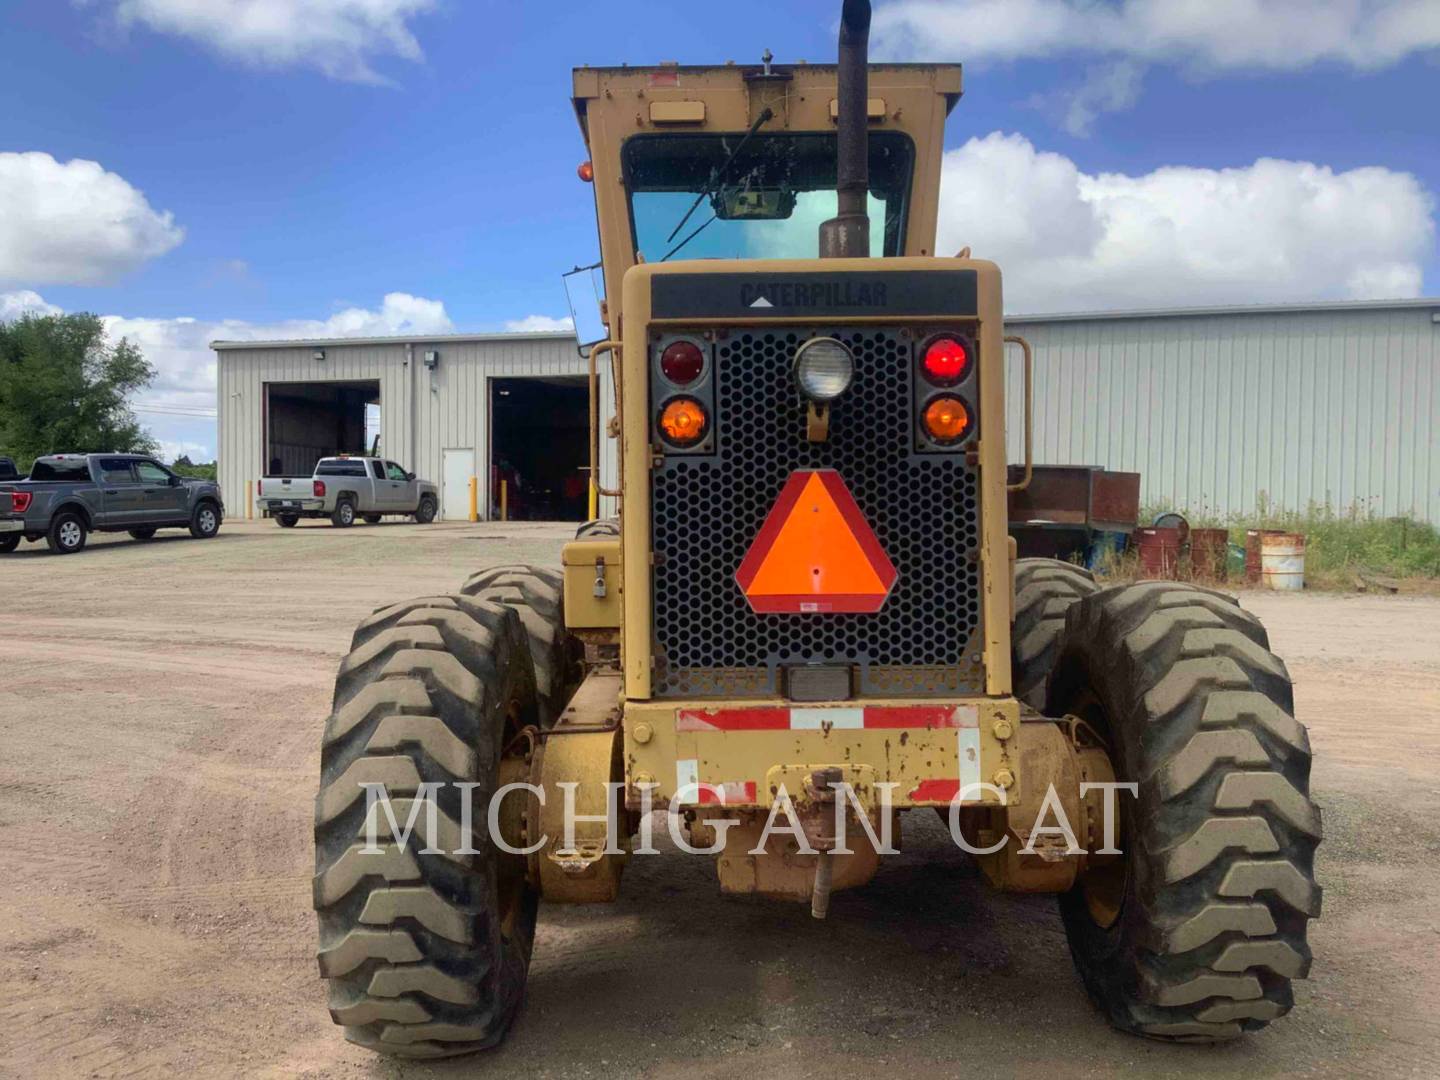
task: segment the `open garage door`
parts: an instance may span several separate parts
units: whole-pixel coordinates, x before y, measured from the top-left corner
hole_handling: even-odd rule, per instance
[[[493,379],[491,383],[491,410],[492,424],[490,493],[491,517],[499,518],[503,485],[508,517],[520,520],[585,521],[588,498],[589,413],[587,380],[582,376]]]
[[[367,442],[367,408],[373,422],[374,408],[381,404],[380,384],[378,380],[346,382],[267,383],[265,387],[265,459],[267,475],[310,476],[319,458],[345,453],[362,454],[370,452]]]

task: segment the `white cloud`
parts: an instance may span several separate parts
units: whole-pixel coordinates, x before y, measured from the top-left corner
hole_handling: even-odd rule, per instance
[[[383,84],[387,80],[371,66],[376,57],[388,56],[414,62],[423,61],[423,52],[411,28],[410,21],[437,8],[437,0],[77,0],[81,3],[98,3],[112,9],[121,28],[142,26],[154,32],[192,39],[233,60],[258,67],[312,67],[335,79]]]
[[[60,314],[62,309],[45,301],[39,294],[29,290],[22,290],[0,294],[0,322],[9,322],[28,314],[43,315],[51,315]]]
[[[1399,62],[1414,54],[1440,48],[1440,4],[1429,0],[996,0],[893,0],[876,10],[873,30],[877,56],[947,60],[1017,59],[1082,54],[1125,56],[1144,61],[1170,62],[1201,69],[1297,70],[1325,60],[1358,69],[1375,69]]]
[[[1394,298],[1420,295],[1424,263],[1434,244],[1434,199],[1412,175],[1372,166],[1339,173],[1314,163],[1261,159],[1249,166],[1217,170],[1169,165],[1144,175],[1084,174],[1068,157],[1038,150],[1023,136],[993,132],[944,155],[937,251],[951,252],[970,245],[977,257],[995,259],[1005,272],[1006,308],[1013,312],[1255,303],[1348,298]]]
[[[215,460],[215,452],[212,443],[203,443],[181,439],[162,439],[157,440],[160,450],[160,456],[163,461],[171,463],[181,456],[187,457],[195,464],[207,463]]]
[[[164,255],[182,242],[184,234],[169,212],[156,212],[141,193],[120,176],[105,170],[96,162],[77,159],[63,164],[45,152],[5,153],[0,153],[0,280],[29,284],[107,284],[151,259]]]
[[[386,295],[377,309],[348,307],[323,320],[289,320],[268,324],[237,320],[210,321],[184,317],[164,319],[110,315],[101,317],[112,342],[125,338],[137,345],[157,370],[156,379],[136,400],[145,407],[139,417],[169,453],[177,445],[194,460],[214,459],[213,413],[216,408],[216,360],[209,344],[215,340],[285,340],[346,337],[425,335],[449,332],[454,328],[442,302],[397,292]],[[58,315],[62,310],[31,291],[0,294],[0,319],[17,317],[27,311]]]
[[[504,331],[516,333],[553,332],[572,332],[574,328],[573,321],[569,316],[558,318],[542,315],[532,314],[520,319],[508,321],[504,324]]]
[[[1145,66],[1127,59],[1090,67],[1081,86],[1060,96],[1062,127],[1071,134],[1083,138],[1091,135],[1096,121],[1102,113],[1121,112],[1131,109],[1139,99]]]

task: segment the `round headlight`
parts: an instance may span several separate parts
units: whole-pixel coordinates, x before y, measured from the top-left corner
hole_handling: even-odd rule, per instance
[[[803,394],[816,403],[827,403],[837,398],[849,388],[854,375],[854,361],[850,350],[839,341],[832,338],[814,338],[802,344],[796,354],[795,363],[796,378]]]

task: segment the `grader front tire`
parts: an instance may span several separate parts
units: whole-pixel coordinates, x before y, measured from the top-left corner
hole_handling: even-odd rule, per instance
[[[490,1047],[501,1040],[522,999],[535,927],[537,896],[525,881],[523,861],[501,854],[483,833],[488,798],[497,790],[500,755],[521,728],[537,720],[537,704],[526,635],[514,610],[458,596],[426,598],[381,609],[360,624],[339,671],[322,749],[322,777],[315,808],[316,874],[312,885],[319,926],[319,966],[329,985],[329,1010],[350,1041],[385,1054],[415,1058],[447,1057]],[[427,836],[423,809],[407,842],[398,844],[384,812],[377,812],[377,853],[366,854],[366,783],[383,783],[402,830],[421,783],[438,783],[437,836]],[[462,783],[471,783],[476,836],[460,837]]]
[[[1046,682],[1054,666],[1059,640],[1064,629],[1066,613],[1076,601],[1097,591],[1098,587],[1091,572],[1074,564],[1047,558],[1026,558],[1016,562],[1014,622],[1012,630],[1012,682],[1017,698],[1039,711],[1044,707]]]
[[[483,570],[471,576],[462,587],[462,594],[513,608],[517,612],[528,636],[541,708],[541,728],[551,727],[568,703],[580,681],[582,650],[572,635],[566,632],[563,607],[564,584],[562,575],[556,570],[528,565],[507,565]]]
[[[1291,980],[1306,976],[1310,963],[1305,924],[1320,913],[1321,893],[1312,871],[1321,815],[1309,797],[1310,748],[1305,729],[1294,719],[1292,687],[1284,664],[1269,651],[1265,629],[1230,597],[1193,587],[1159,582],[1105,589],[1071,607],[1046,706],[1047,716],[1077,715],[1107,736],[1118,779],[1138,782],[1138,800],[1121,799],[1125,873],[1111,904],[1103,901],[1097,882],[1085,878],[1060,902],[1073,957],[1089,994],[1116,1027],[1153,1038],[1218,1042],[1262,1027],[1292,1008]]]

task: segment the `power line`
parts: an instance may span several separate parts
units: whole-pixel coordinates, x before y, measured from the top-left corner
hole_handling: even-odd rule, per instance
[[[200,407],[168,406],[135,404],[131,407],[140,412],[211,419],[217,418],[217,411],[204,409]]]

